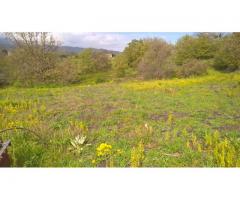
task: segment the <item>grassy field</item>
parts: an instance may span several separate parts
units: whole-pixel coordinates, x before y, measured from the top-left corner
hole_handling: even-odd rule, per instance
[[[234,73],[224,74],[215,72],[206,76],[197,78],[166,80],[139,82],[135,81],[120,83],[111,82],[92,85],[79,85],[64,87],[46,88],[10,88],[0,89],[0,129],[11,129],[0,134],[4,140],[8,138],[12,140],[12,145],[9,149],[13,166],[62,167],[233,167],[240,166],[240,73]]]

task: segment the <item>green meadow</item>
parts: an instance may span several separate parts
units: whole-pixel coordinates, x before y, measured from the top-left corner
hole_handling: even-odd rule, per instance
[[[193,78],[139,81],[116,82],[112,81],[94,84],[80,84],[60,87],[35,87],[31,88],[11,87],[0,89],[0,130],[5,130],[1,135],[4,139],[10,139],[12,144],[8,149],[14,167],[235,167],[240,166],[240,76],[239,72],[231,73],[223,73],[212,71],[207,75]]]

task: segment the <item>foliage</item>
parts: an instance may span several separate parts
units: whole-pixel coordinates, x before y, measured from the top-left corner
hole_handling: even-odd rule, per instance
[[[2,53],[2,49],[0,47],[0,87],[8,84],[9,82],[9,73],[8,69],[7,56]]]
[[[114,74],[117,77],[123,77],[131,75],[135,74],[134,73],[134,71],[130,72],[129,71],[130,68],[129,68],[127,56],[123,53],[122,53],[118,55],[113,59],[112,63]]]
[[[178,40],[176,45],[175,58],[176,64],[180,65],[184,63],[186,60],[193,59],[209,59],[214,57],[217,47],[217,39],[210,37],[207,36],[209,35],[202,34],[201,35],[193,36],[186,35]]]
[[[57,43],[54,39],[51,34],[44,32],[19,32],[15,33],[4,33],[17,47],[14,51],[10,58],[11,58],[11,70],[14,75],[12,79],[21,82],[26,85],[30,85],[34,83],[43,83],[49,81],[49,73],[51,73],[51,70],[55,69],[58,60],[57,56],[55,52],[57,47]]]
[[[142,165],[142,163],[144,159],[144,146],[142,142],[142,141],[138,143],[137,147],[133,147],[133,149],[131,151],[131,162],[130,160],[131,164],[130,162],[131,167],[141,167]]]
[[[144,79],[163,78],[167,76],[168,69],[166,66],[166,62],[169,58],[171,55],[173,49],[172,45],[169,44],[163,40],[158,39],[155,39],[151,40],[147,40],[146,42],[148,46],[148,47],[138,66],[139,73]]]
[[[113,64],[113,68],[116,75],[116,76],[120,77],[129,76],[135,76],[137,73],[137,67],[143,56],[147,48],[147,45],[145,40],[132,40],[124,50],[123,52],[114,58]]]
[[[201,60],[193,59],[189,59],[191,60],[186,60],[181,66],[177,66],[176,76],[179,77],[183,77],[198,76],[202,75],[207,74],[207,68],[208,66],[206,62]]]
[[[54,86],[81,83],[86,85],[114,81],[129,79],[153,79],[182,78],[203,75],[213,66],[218,70],[231,71],[239,69],[240,61],[239,54],[239,33],[199,33],[191,35],[187,35],[179,39],[175,45],[173,45],[161,39],[154,38],[146,39],[132,40],[124,50],[124,51],[113,57],[109,54],[103,51],[91,49],[86,49],[78,54],[65,55],[56,51],[59,44],[50,33],[40,32],[21,32],[17,33],[4,33],[15,44],[16,48],[9,54],[1,51],[0,60],[0,85],[31,86],[49,85]]]
[[[214,58],[214,67],[219,70],[232,71],[236,70],[240,68],[240,34],[238,33],[234,33],[230,35],[228,35],[221,40],[218,50]]]
[[[66,85],[70,83],[75,83],[79,81],[78,72],[77,66],[72,63],[68,58],[64,58],[56,64],[56,67],[50,71],[48,75],[48,79],[45,81],[48,83],[54,83]]]
[[[85,49],[78,55],[72,58],[72,63],[76,65],[78,69],[78,73],[81,75],[84,74],[100,72],[108,71],[111,67],[111,61],[107,54],[103,52],[97,52],[91,49]]]

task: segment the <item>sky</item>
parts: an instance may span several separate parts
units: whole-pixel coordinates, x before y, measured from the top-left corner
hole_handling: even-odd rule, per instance
[[[192,33],[182,32],[87,32],[77,33],[65,32],[63,33],[54,33],[54,35],[57,39],[57,40],[61,41],[62,45],[69,46],[77,47],[90,48],[101,48],[110,50],[123,51],[123,50],[131,40],[136,39],[151,38],[155,38],[155,37],[164,39],[166,41],[174,44],[179,38],[187,34],[191,34]]]

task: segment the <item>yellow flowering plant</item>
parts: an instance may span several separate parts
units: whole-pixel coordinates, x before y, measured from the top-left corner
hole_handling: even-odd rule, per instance
[[[97,152],[97,156],[100,157],[107,156],[111,155],[112,151],[111,153],[112,147],[112,146],[106,143],[103,143],[99,145],[96,150]]]
[[[142,141],[140,141],[137,146],[132,149],[131,151],[131,155],[130,166],[133,167],[141,167],[142,165],[142,163],[145,157],[144,153],[145,149],[144,151],[144,145]]]
[[[92,160],[92,164],[95,166],[102,166],[109,167],[113,167],[114,163],[113,165],[113,158],[114,154],[113,150],[112,145],[105,143],[101,143],[96,149],[96,155],[94,159]]]

